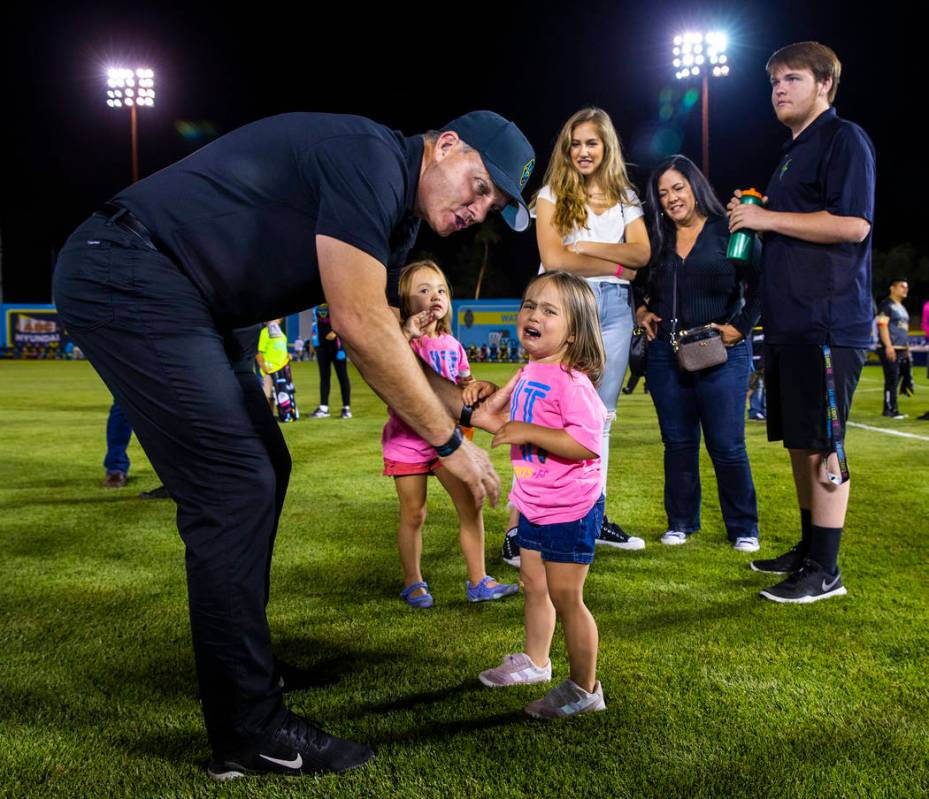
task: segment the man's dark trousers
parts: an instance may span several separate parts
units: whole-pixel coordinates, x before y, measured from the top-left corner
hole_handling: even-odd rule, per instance
[[[220,330],[205,299],[172,261],[101,215],[94,215],[75,231],[61,252],[54,278],[55,299],[64,323],[119,403],[159,476],[178,505],[177,522],[186,550],[191,628],[204,716],[213,751],[221,754],[255,733],[277,728],[286,713],[274,675],[270,634],[265,611],[274,538],[290,472],[290,459],[283,437],[270,412],[241,341],[230,331]]]
[[[886,414],[898,412],[898,400],[897,395],[900,376],[900,364],[901,352],[896,352],[896,358],[892,361],[887,357],[884,348],[880,347],[878,351],[879,358],[882,366],[884,377],[884,391],[883,395],[884,399],[883,412]]]

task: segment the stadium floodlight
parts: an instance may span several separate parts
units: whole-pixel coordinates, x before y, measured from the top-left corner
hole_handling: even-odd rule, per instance
[[[723,31],[687,31],[673,36],[672,59],[676,79],[683,80],[696,77],[702,79],[702,168],[705,175],[709,178],[709,77],[726,77],[729,73],[728,59],[725,52],[728,45],[728,37]]]
[[[131,69],[120,67],[112,67],[107,70],[107,105],[112,108],[128,107],[130,112],[132,165],[132,182],[139,180],[138,156],[138,131],[137,108],[142,107],[153,107],[155,98],[154,85],[154,71],[146,67]]]

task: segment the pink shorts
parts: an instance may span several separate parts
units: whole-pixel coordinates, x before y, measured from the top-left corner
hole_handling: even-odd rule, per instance
[[[395,477],[424,474],[425,475],[433,474],[441,465],[440,459],[436,458],[426,462],[412,463],[408,463],[400,462],[384,458],[384,468],[383,475]]]

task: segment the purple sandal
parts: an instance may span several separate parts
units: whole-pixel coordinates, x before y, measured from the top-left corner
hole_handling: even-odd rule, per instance
[[[400,594],[401,597],[410,607],[423,609],[433,607],[434,603],[433,597],[429,592],[427,582],[416,582],[403,590]],[[415,597],[410,595],[418,589],[422,589],[426,592]]]

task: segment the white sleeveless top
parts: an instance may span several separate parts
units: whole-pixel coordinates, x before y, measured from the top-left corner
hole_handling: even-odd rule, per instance
[[[628,190],[625,202],[612,206],[598,215],[587,205],[588,218],[587,227],[570,231],[562,240],[565,245],[572,244],[576,241],[586,241],[606,243],[623,243],[625,228],[629,223],[644,216],[644,212],[637,196],[632,190]],[[595,283],[605,282],[629,284],[628,280],[611,276],[584,277],[588,282]],[[539,191],[537,197],[555,205],[556,199],[549,185],[545,184]],[[540,264],[540,273],[545,270]]]

